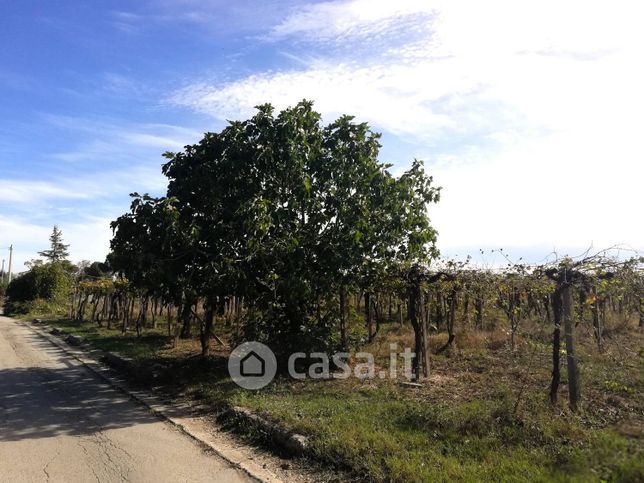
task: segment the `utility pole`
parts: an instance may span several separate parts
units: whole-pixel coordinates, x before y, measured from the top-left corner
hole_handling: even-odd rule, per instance
[[[5,266],[5,259],[2,259],[2,269],[0,270],[0,274],[2,278],[1,277],[0,283],[3,283],[5,278],[5,274],[4,270]]]
[[[12,279],[12,261],[13,245],[10,245],[9,250],[9,256],[8,275],[8,283],[10,283]]]

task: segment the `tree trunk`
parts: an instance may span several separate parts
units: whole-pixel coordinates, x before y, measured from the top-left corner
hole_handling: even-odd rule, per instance
[[[84,322],[84,316],[89,297],[89,295],[85,295],[82,299],[80,303],[78,313],[78,317],[77,317],[80,322]]]
[[[381,297],[377,297],[373,302],[373,310],[375,318],[376,325],[376,329],[372,337],[373,340],[379,332],[381,324],[382,316],[382,305],[380,302]]]
[[[210,355],[210,340],[212,332],[212,328],[214,324],[214,301],[209,301],[209,302],[204,315],[204,319],[202,324],[200,324],[200,328],[201,356],[205,358]]]
[[[173,326],[172,321],[172,306],[169,302],[167,305],[167,329],[168,337],[172,337],[173,333],[172,326]]]
[[[414,380],[418,380],[422,377],[429,377],[429,359],[427,339],[427,325],[423,315],[423,308],[422,291],[419,282],[415,282],[410,288],[409,301],[409,316],[415,335],[415,354],[412,363],[412,373]]]
[[[464,300],[463,309],[463,320],[467,323],[469,328],[470,319],[469,314],[469,299],[470,301],[469,292],[469,285],[466,289]]]
[[[369,292],[365,292],[364,296],[365,304],[365,309],[366,325],[368,336],[368,342],[372,341],[372,327],[371,304],[371,297]]]
[[[603,332],[602,321],[600,317],[599,308],[599,299],[597,293],[597,288],[593,286],[592,293],[593,295],[592,314],[594,333],[598,347],[599,352],[603,352]]]
[[[136,331],[137,337],[141,337],[142,333],[142,329],[146,324],[148,305],[149,299],[146,297],[142,299],[139,314],[136,320]]]
[[[477,330],[482,330],[483,328],[483,317],[484,303],[484,299],[481,297],[477,297],[475,300],[474,306],[476,314],[476,326]]]
[[[429,362],[430,364],[429,352],[427,318],[425,315],[425,298],[419,284],[418,289],[419,297],[418,301],[419,307],[419,313],[422,314],[420,322],[421,334],[421,343],[420,345],[422,357],[422,371],[425,378],[429,377]]]
[[[436,317],[436,326],[439,331],[440,331],[443,324],[443,302],[442,300],[443,298],[438,291],[435,294]]]
[[[129,324],[132,318],[133,318],[135,302],[135,296],[130,296],[132,297],[126,298],[124,309],[124,317],[122,329],[122,333],[124,334],[127,332]]]
[[[517,315],[515,312],[515,304],[514,289],[511,289],[510,293],[508,297],[508,310],[507,314],[509,319],[511,331],[511,351],[514,352],[515,350],[515,342],[516,320]]]
[[[339,298],[340,308],[340,331],[341,345],[343,349],[346,349],[348,345],[347,341],[346,312],[346,290],[343,284],[340,288]]]
[[[103,319],[104,321],[107,317],[107,316],[109,305],[109,296],[106,294],[101,297],[101,308],[99,316],[99,322],[102,326]]]
[[[131,298],[129,311],[128,320],[128,324],[134,317],[135,308],[136,302],[136,297],[133,295]]]
[[[158,300],[155,296],[155,298],[153,298],[152,309],[152,313],[151,311],[152,317],[152,326],[155,330],[157,327],[157,316],[158,304]]]
[[[182,324],[182,328],[180,334],[180,338],[190,338],[191,334],[191,318],[192,320],[191,311],[192,302],[186,299],[183,304],[180,317]]]
[[[445,345],[438,350],[436,354],[440,354],[444,352],[452,345],[455,338],[455,334],[454,330],[457,305],[457,298],[456,291],[453,289],[448,298],[448,313],[447,321],[448,339]]]
[[[546,296],[543,301],[544,306],[545,310],[546,321],[549,323],[551,322],[551,316],[550,305],[550,301],[548,297]]]
[[[566,347],[569,399],[570,409],[576,412],[579,407],[580,397],[580,379],[574,347],[574,336],[573,332],[574,328],[572,313],[572,295],[570,285],[564,285],[562,296],[563,313]]]
[[[116,296],[112,295],[110,298],[110,307],[109,312],[107,318],[107,328],[110,329],[112,328],[112,323],[117,312],[117,300],[118,300]]]
[[[75,302],[77,294],[77,290],[73,290],[71,294],[71,300],[69,314],[69,318],[72,319],[74,318],[74,314]]]
[[[558,389],[560,381],[560,332],[562,312],[561,301],[561,293],[560,288],[557,288],[555,292],[551,296],[551,301],[553,312],[554,327],[553,334],[552,359],[553,363],[551,384],[550,389],[550,400],[553,405],[557,403],[558,395]]]

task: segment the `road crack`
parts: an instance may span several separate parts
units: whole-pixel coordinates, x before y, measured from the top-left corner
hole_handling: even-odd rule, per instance
[[[51,476],[48,470],[49,466],[59,457],[61,451],[57,451],[53,458],[45,464],[45,465],[42,469],[42,470],[46,477],[46,481],[50,481]]]

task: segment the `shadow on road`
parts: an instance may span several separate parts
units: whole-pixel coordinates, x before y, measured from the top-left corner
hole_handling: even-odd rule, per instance
[[[103,382],[82,366],[70,363],[68,358],[58,349],[34,334],[27,338],[30,346],[36,348],[52,358],[55,367],[20,367],[0,369],[0,442],[53,437],[60,435],[87,435],[104,430],[158,422],[158,419],[141,406]]]
[[[44,368],[16,368],[0,370],[0,442],[52,437],[60,435],[87,435],[103,430],[157,422],[156,418],[134,403],[99,381],[81,368],[48,369]]]

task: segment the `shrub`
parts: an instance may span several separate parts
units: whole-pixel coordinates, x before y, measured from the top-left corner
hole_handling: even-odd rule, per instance
[[[16,277],[7,287],[6,292],[5,310],[7,314],[16,313],[25,313],[27,310],[28,303],[40,299],[50,302],[62,302],[68,297],[72,286],[72,279],[70,275],[63,265],[59,263],[51,263],[31,267],[29,271]]]

